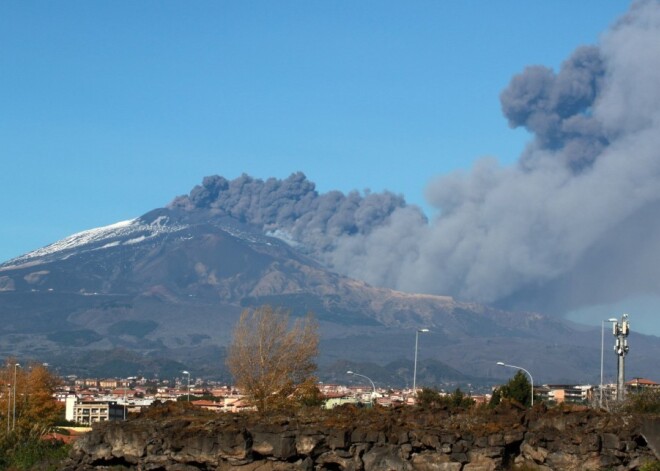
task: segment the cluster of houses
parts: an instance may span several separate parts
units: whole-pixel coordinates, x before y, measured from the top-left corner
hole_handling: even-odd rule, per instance
[[[57,393],[57,399],[65,403],[65,416],[66,420],[85,425],[107,420],[125,420],[128,414],[137,412],[157,401],[174,401],[193,398],[192,404],[219,412],[238,412],[252,408],[245,397],[234,388],[199,381],[194,384],[186,385],[178,381],[172,386],[167,381],[156,384],[144,378],[131,377],[124,379],[117,379],[69,378]],[[193,399],[201,396],[209,399]]]
[[[154,401],[187,400],[195,406],[217,412],[239,412],[253,408],[245,396],[235,388],[199,380],[192,384],[177,380],[172,386],[166,382],[156,384],[145,379],[132,377],[124,379],[85,379],[71,378],[57,393],[58,399],[66,404],[66,419],[84,425],[109,420],[125,420],[128,414],[136,412],[151,405]],[[398,390],[359,386],[350,386],[320,383],[319,388],[324,398],[326,409],[348,403],[369,405],[376,404],[385,407],[411,405],[415,404],[415,396],[411,389]],[[597,402],[601,393],[599,386],[585,385],[542,385],[534,388],[535,396],[543,400],[554,402],[591,403]],[[660,384],[647,379],[636,378],[627,383],[627,388],[632,391],[647,388],[660,389]],[[612,401],[616,396],[616,385],[606,385],[601,392],[605,401]],[[490,394],[470,395],[478,403],[489,402]]]

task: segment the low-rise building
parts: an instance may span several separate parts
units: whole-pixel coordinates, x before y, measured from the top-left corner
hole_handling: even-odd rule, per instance
[[[552,401],[558,403],[586,403],[593,399],[593,386],[589,385],[581,385],[551,384],[549,385],[545,385],[535,388],[535,396],[539,396],[542,399]]]
[[[221,412],[225,411],[224,403],[208,400],[196,400],[191,402],[194,406],[198,407],[215,412]]]
[[[105,390],[118,388],[120,384],[119,385],[120,381],[116,379],[103,379],[98,382],[100,388]]]
[[[633,391],[638,391],[651,389],[652,390],[660,390],[660,383],[655,382],[651,380],[644,378],[634,378],[626,383],[626,389]]]
[[[124,406],[120,405],[113,401],[79,401],[76,396],[69,396],[66,400],[65,416],[66,420],[86,425],[89,425],[96,422],[101,422],[109,420],[121,420],[125,418],[126,411]]]

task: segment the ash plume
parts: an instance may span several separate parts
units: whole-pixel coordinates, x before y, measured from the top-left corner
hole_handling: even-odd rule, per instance
[[[218,176],[205,177],[201,186],[196,186],[189,195],[177,198],[170,206],[191,210],[196,209],[206,209],[217,215],[230,216],[241,221],[261,226],[264,232],[297,244],[300,248],[325,261],[324,254],[330,254],[337,249],[337,243],[344,238],[368,236],[373,229],[387,224],[394,212],[412,213],[418,224],[426,224],[426,219],[419,208],[406,205],[403,197],[389,192],[375,193],[367,191],[363,194],[354,191],[347,194],[337,191],[320,194],[316,191],[314,183],[308,180],[303,173],[298,172],[283,180],[271,178],[264,181],[247,175],[231,180]]]
[[[522,126],[534,134],[534,141],[526,151],[522,158],[522,164],[532,170],[537,164],[534,160],[540,157],[540,151],[545,150],[561,154],[561,158],[574,170],[579,170],[592,163],[608,144],[608,139],[599,120],[590,114],[595,101],[600,94],[605,72],[605,67],[599,49],[595,47],[579,47],[568,60],[563,63],[558,74],[544,66],[533,66],[526,68],[523,73],[514,77],[508,87],[501,94],[502,109],[512,127]]]
[[[514,77],[501,95],[502,112],[512,127],[524,127],[534,136],[514,166],[502,166],[493,158],[478,159],[471,170],[457,172],[432,180],[427,189],[427,198],[439,214],[429,222],[417,207],[407,205],[402,197],[387,193],[317,193],[312,183],[299,173],[285,180],[256,180],[246,176],[230,181],[214,176],[172,204],[187,208],[204,207],[263,225],[264,230],[297,242],[335,270],[374,284],[410,291],[452,295],[461,299],[526,306],[548,312],[590,303],[610,301],[637,294],[660,294],[660,239],[656,236],[660,218],[660,3],[654,0],[634,3],[627,14],[604,33],[598,45],[579,47],[556,71],[540,65],[530,66]]]

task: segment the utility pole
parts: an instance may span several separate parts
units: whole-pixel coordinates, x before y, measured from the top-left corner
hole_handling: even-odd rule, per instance
[[[621,322],[613,322],[613,334],[616,339],[614,347],[614,350],[617,356],[617,401],[621,401],[624,399],[625,391],[625,357],[629,350],[627,340],[630,330],[628,318],[628,314],[623,314],[622,317]]]
[[[10,428],[10,422],[11,402],[11,384],[7,384],[7,434],[9,434]]]
[[[12,430],[16,429],[15,428],[16,422],[16,408],[17,386],[17,368],[21,366],[19,363],[15,363],[14,368],[14,385],[13,406],[13,421]]]
[[[418,346],[418,341],[419,333],[428,333],[430,329],[424,328],[416,330],[415,345],[414,365],[413,382],[413,397],[417,397],[416,382],[417,368]]]

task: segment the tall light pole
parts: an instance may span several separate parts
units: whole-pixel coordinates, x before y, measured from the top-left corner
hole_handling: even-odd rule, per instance
[[[17,368],[21,366],[20,365],[19,363],[15,363],[14,368],[14,387],[13,408],[13,421],[12,430],[16,429],[15,428],[16,418],[16,407],[17,385]]]
[[[10,409],[11,403],[11,384],[7,384],[7,433],[9,433],[10,429],[10,417],[11,407]]]
[[[413,381],[413,395],[416,396],[416,380],[417,369],[418,347],[418,341],[419,333],[425,333],[429,332],[429,329],[425,328],[421,329],[416,330],[415,343],[414,366]]]
[[[601,321],[601,352],[600,375],[600,388],[599,401],[599,405],[602,409],[603,403],[603,381],[604,359],[604,326],[605,322],[616,323],[618,319],[614,318],[609,318],[609,319]]]
[[[374,401],[376,396],[376,390],[374,382],[368,377],[364,375],[356,373],[352,371],[347,371],[348,376],[349,375],[353,375],[362,377],[368,380],[371,384],[373,389],[372,396],[372,405]]]
[[[531,373],[527,370],[521,367],[513,365],[506,364],[502,362],[497,362],[497,365],[516,369],[524,371],[528,375],[529,375],[531,386],[531,407],[533,407],[534,403],[534,386],[533,379]]]
[[[185,370],[181,372],[185,375],[187,375],[187,401],[190,402],[190,372],[186,370]]]

